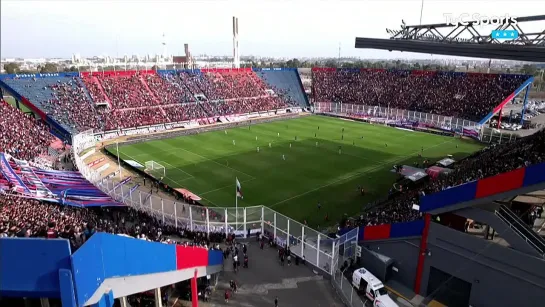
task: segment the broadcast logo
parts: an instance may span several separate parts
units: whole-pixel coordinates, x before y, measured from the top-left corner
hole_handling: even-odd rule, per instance
[[[467,25],[482,27],[489,26],[493,26],[497,27],[502,26],[507,24],[516,25],[517,23],[517,17],[509,16],[509,14],[505,14],[504,16],[492,16],[484,15],[477,13],[471,14],[465,13],[455,16],[450,13],[445,13],[444,16],[446,20],[446,25],[461,26],[469,26]],[[491,38],[499,40],[510,40],[515,39],[519,37],[518,31],[514,30],[493,30],[491,33]]]

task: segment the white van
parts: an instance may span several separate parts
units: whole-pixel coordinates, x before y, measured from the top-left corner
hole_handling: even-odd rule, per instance
[[[353,287],[360,291],[364,291],[368,299],[372,301],[374,307],[399,307],[389,296],[382,282],[364,268],[361,268],[354,271],[352,278],[352,283]]]

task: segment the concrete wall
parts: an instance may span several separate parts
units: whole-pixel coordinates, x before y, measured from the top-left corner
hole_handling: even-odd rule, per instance
[[[420,240],[419,238],[409,238],[405,239],[401,238],[402,239],[394,239],[375,241],[367,241],[360,245],[373,251],[391,258],[394,260],[393,267],[397,268],[398,272],[392,271],[390,279],[394,280],[412,289],[414,284],[418,259]],[[364,265],[365,267],[365,259],[362,259]]]
[[[425,262],[420,294],[426,297],[431,266],[454,276],[471,284],[470,305],[482,307],[489,306],[541,306],[545,304],[545,260],[484,240],[435,223],[431,223],[428,241],[428,252]],[[406,252],[398,251],[398,252],[390,257],[397,258]]]

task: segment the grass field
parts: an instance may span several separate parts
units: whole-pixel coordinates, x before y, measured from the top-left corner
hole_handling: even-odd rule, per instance
[[[417,132],[413,132],[382,126],[319,116],[310,116],[302,118],[230,129],[168,139],[157,140],[119,147],[120,157],[125,160],[134,160],[143,165],[147,161],[153,160],[163,165],[166,169],[165,183],[173,187],[183,187],[198,195],[210,206],[233,207],[235,203],[235,176],[240,181],[244,198],[238,201],[239,206],[266,205],[299,221],[306,220],[312,226],[325,226],[324,217],[328,213],[330,224],[337,222],[343,214],[353,215],[358,213],[364,205],[373,200],[385,196],[398,176],[390,171],[394,164],[410,164],[425,159],[435,161],[450,154],[459,159],[481,148],[479,144],[472,141]],[[367,192],[365,196],[360,195],[357,186],[363,186]],[[114,145],[108,149],[115,154],[116,150]],[[423,158],[417,157],[423,147]],[[320,211],[317,207],[319,201],[322,207]],[[339,155],[339,145],[343,149]]]
[[[11,96],[4,96],[3,99],[9,104],[14,107],[16,107],[16,103],[15,99]],[[23,113],[27,113],[32,112],[29,108],[27,108],[24,104],[20,103],[19,105]]]

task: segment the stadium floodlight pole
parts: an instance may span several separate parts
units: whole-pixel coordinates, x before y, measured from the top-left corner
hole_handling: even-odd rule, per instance
[[[121,172],[120,160],[119,151],[118,141],[116,141],[116,147],[117,153],[118,165],[119,179],[121,180],[122,177]]]
[[[420,19],[420,25],[422,25],[423,7],[424,9],[424,0],[422,0],[421,3]]]

